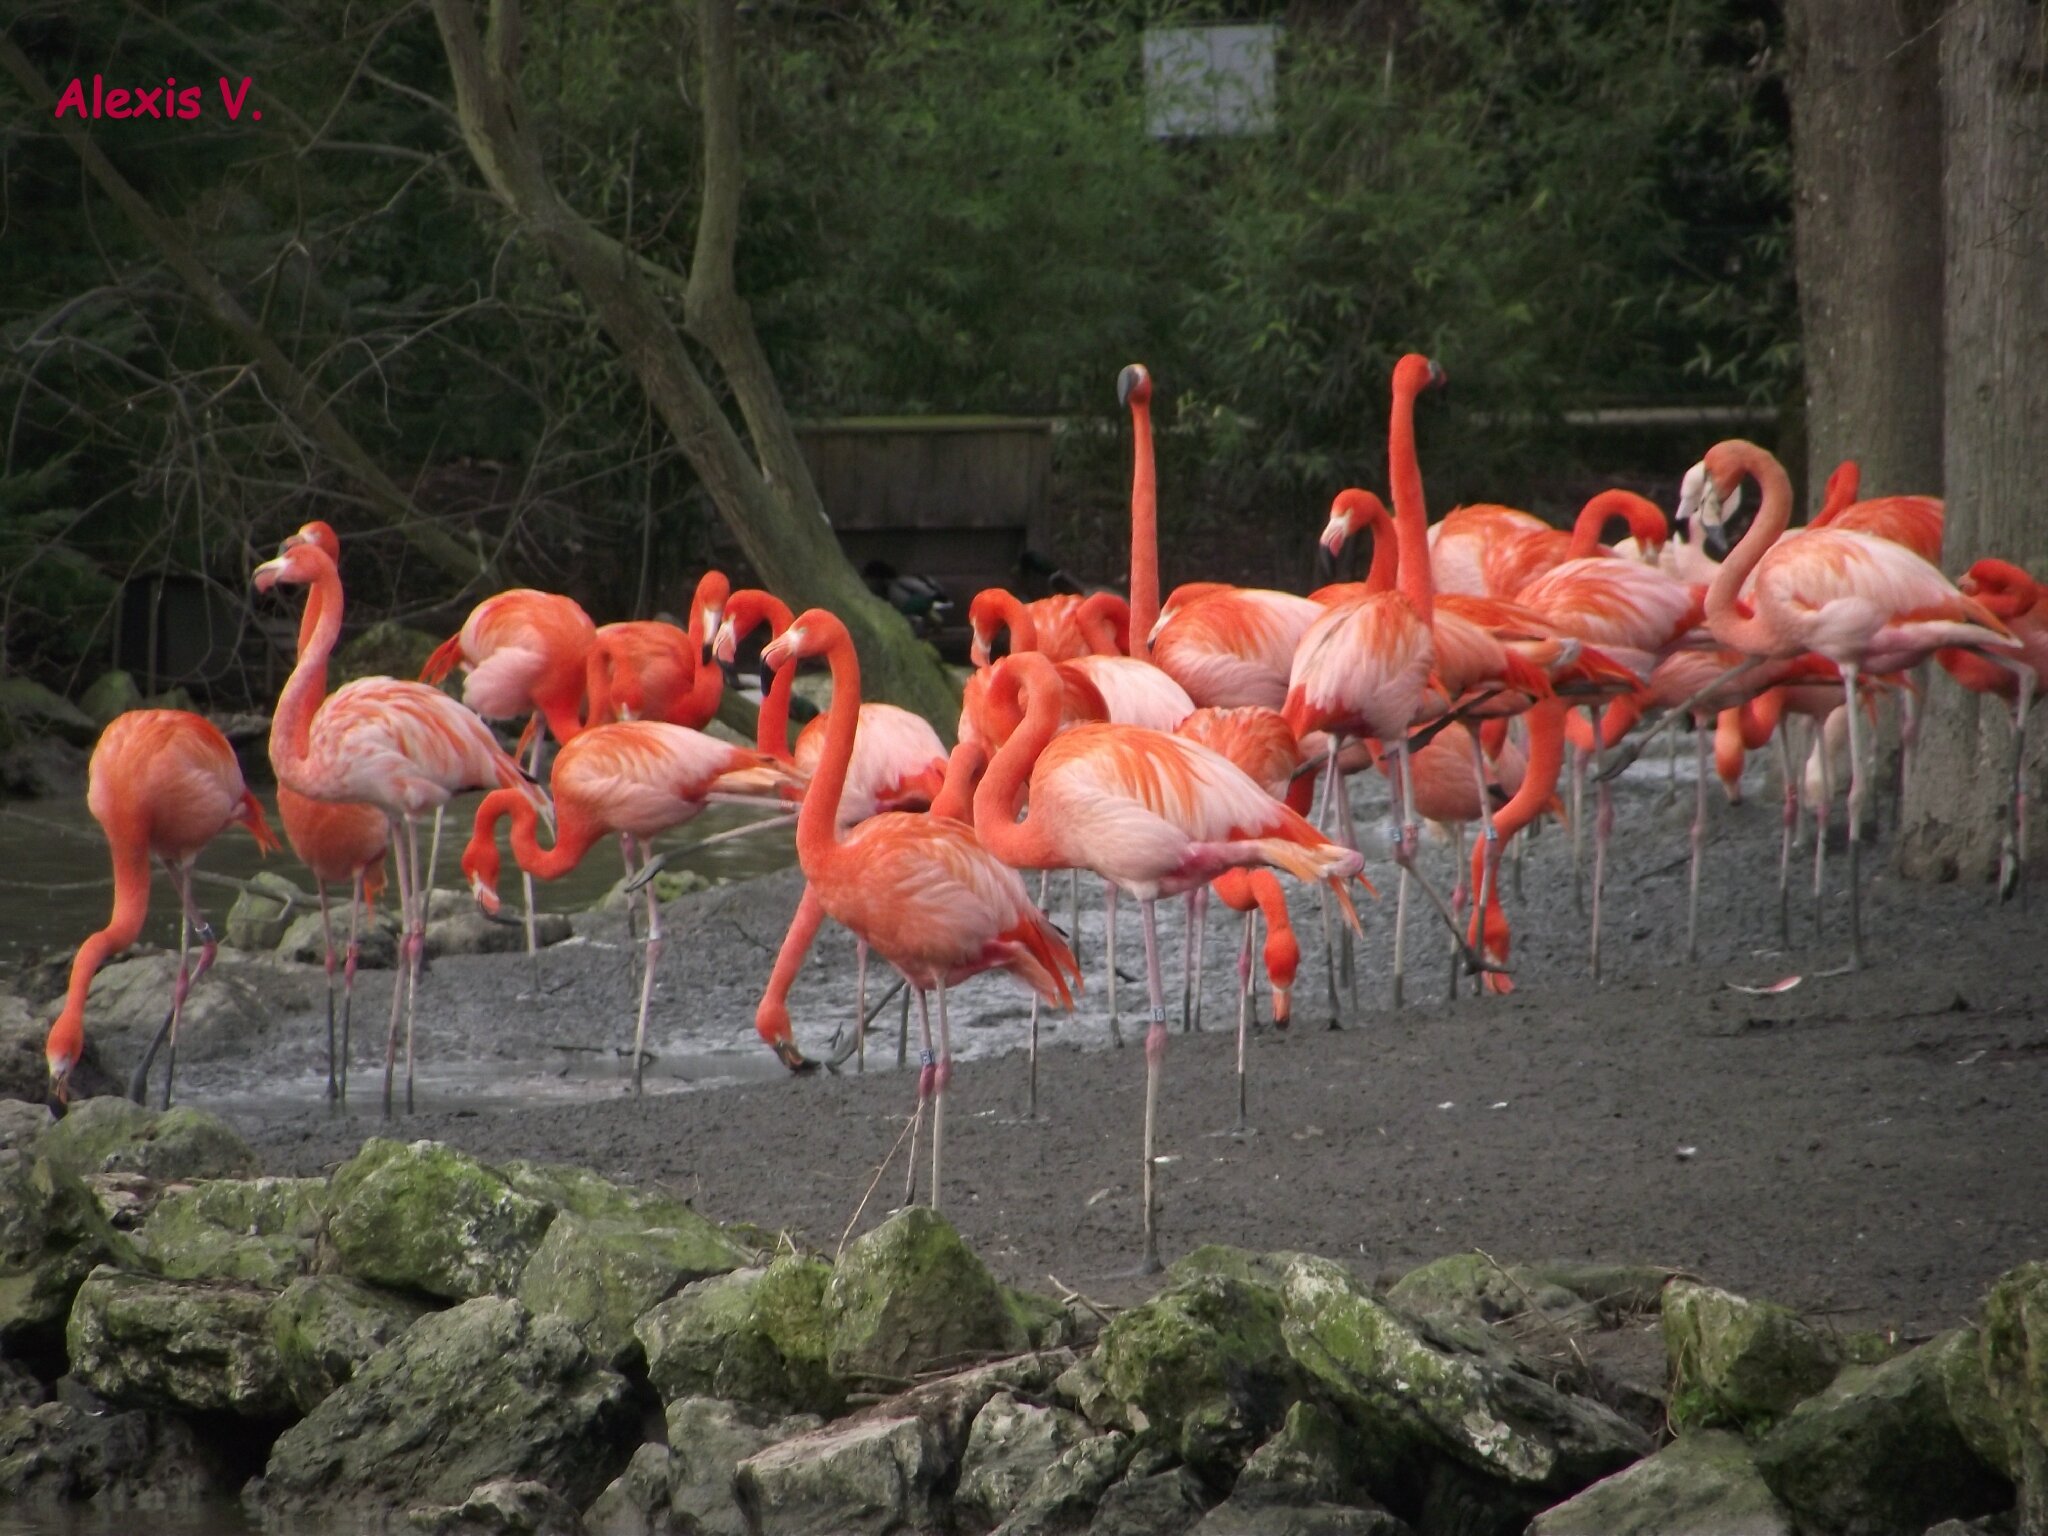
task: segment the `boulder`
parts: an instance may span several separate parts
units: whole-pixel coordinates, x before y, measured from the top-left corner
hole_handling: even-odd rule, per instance
[[[240,1061],[302,1027],[293,1022],[322,1007],[324,981],[313,973],[276,965],[270,958],[223,947],[205,978],[191,989],[179,1025],[179,1065],[226,1060]],[[173,992],[179,962],[175,950],[144,952],[105,966],[93,977],[86,1010],[89,1037],[98,1041],[104,1061],[124,1075],[133,1068],[162,1023]],[[155,1083],[160,1086],[165,1063],[161,1053],[155,1065]],[[205,1170],[210,1175],[231,1170]]]
[[[272,1295],[255,1287],[211,1281],[173,1280],[100,1266],[87,1277],[74,1300],[65,1336],[72,1373],[101,1398],[118,1405],[187,1411],[232,1413],[246,1418],[273,1419],[291,1412],[292,1404],[267,1318]]]
[[[463,1153],[431,1140],[405,1144],[374,1137],[332,1176],[328,1234],[346,1272],[376,1284],[456,1300],[514,1291],[555,1215],[555,1207],[517,1191],[496,1172]],[[479,1477],[450,1496],[464,1497]]]
[[[1568,1494],[1650,1453],[1650,1437],[1601,1403],[1568,1394],[1483,1326],[1413,1318],[1377,1300],[1340,1265],[1304,1256],[1290,1263],[1282,1292],[1286,1346],[1359,1429],[1358,1448],[1369,1484],[1404,1514],[1395,1492],[1425,1504],[1432,1459],[1446,1458],[1493,1487],[1554,1495]]]
[[[0,716],[5,716],[17,734],[53,736],[73,746],[89,749],[97,740],[100,728],[85,712],[47,687],[28,678],[16,676],[0,678]]]
[[[1087,1529],[1089,1536],[1176,1536],[1193,1528],[1203,1515],[1206,1503],[1201,1482],[1185,1467],[1174,1467],[1144,1475],[1131,1474],[1106,1490]]]
[[[1745,1431],[1759,1431],[1829,1383],[1841,1366],[1841,1354],[1833,1341],[1810,1328],[1786,1307],[1746,1299],[1696,1282],[1675,1279],[1666,1290],[1663,1309],[1663,1331],[1670,1368],[1670,1418],[1680,1430],[1719,1424]]]
[[[30,1149],[53,1121],[46,1106],[40,1103],[0,1096],[0,1152]],[[0,999],[0,1006],[4,1006],[7,999]]]
[[[142,707],[143,697],[131,674],[121,668],[104,672],[86,688],[77,701],[79,710],[98,727],[102,729],[120,714]]]
[[[595,1360],[566,1323],[532,1316],[515,1301],[486,1296],[421,1319],[393,1343],[377,1353],[276,1442],[256,1500],[270,1514],[348,1506],[387,1510],[465,1502],[479,1484],[506,1478],[542,1482],[579,1508],[589,1503],[623,1467],[638,1439],[638,1417],[626,1379]]]
[[[1499,1265],[1479,1253],[1449,1255],[1410,1272],[1389,1288],[1386,1300],[1414,1314],[1450,1312],[1492,1323],[1508,1322],[1532,1313],[1570,1331],[1588,1331],[1629,1315],[1656,1310],[1671,1271],[1648,1266],[1603,1265],[1556,1262]]]
[[[669,1478],[668,1506],[674,1521],[692,1536],[748,1536],[748,1527],[738,1501],[736,1478],[741,1463],[771,1446],[818,1429],[822,1421],[809,1413],[778,1419],[754,1415],[738,1405],[708,1397],[690,1397],[671,1404],[666,1415]]]
[[[523,953],[526,944],[524,923],[494,921],[477,908],[472,897],[466,892],[436,891],[433,895],[434,907],[425,928],[426,953],[430,959],[446,956]],[[568,940],[574,933],[569,917],[556,911],[537,913],[534,928],[536,943],[544,948]]]
[[[767,1411],[837,1413],[844,1404],[847,1384],[829,1369],[823,1303],[832,1270],[821,1260],[786,1255],[763,1269],[743,1269],[690,1284],[674,1297],[650,1309],[633,1324],[633,1332],[645,1351],[649,1378],[666,1403],[697,1395],[721,1397]]]
[[[275,947],[276,957],[299,964],[324,965],[326,956],[325,935],[317,905],[313,911],[296,914],[287,925]],[[395,914],[388,907],[380,912],[376,920],[360,924],[358,936],[358,970],[389,970],[395,966],[397,946],[397,926]],[[338,968],[346,954],[348,921],[345,903],[334,906],[332,918]]]
[[[1040,1474],[1064,1451],[1090,1434],[1084,1419],[1066,1410],[1024,1402],[1007,1390],[993,1395],[973,1420],[954,1497],[955,1511],[990,1527],[1016,1509]]]
[[[103,1173],[133,1173],[158,1182],[197,1179],[229,1179],[251,1177],[258,1173],[256,1156],[246,1143],[219,1118],[200,1109],[181,1106],[160,1113],[119,1097],[103,1097],[77,1103],[45,1133],[38,1146],[52,1161],[80,1176]]]
[[[34,1152],[0,1152],[0,1352],[16,1358],[47,1361],[61,1352],[65,1324],[78,1288],[95,1265],[138,1263],[132,1245],[109,1225],[94,1198],[80,1180],[40,1152],[40,1142]]]
[[[0,1507],[68,1504],[89,1501],[116,1509],[183,1503],[232,1492],[238,1478],[226,1470],[194,1431],[180,1419],[133,1410],[95,1414],[69,1402],[55,1401],[32,1407],[0,1408]]]
[[[1262,1254],[1224,1244],[1204,1244],[1190,1251],[1168,1267],[1169,1280],[1178,1281],[1201,1275],[1215,1275],[1277,1290],[1282,1283],[1288,1266],[1299,1254],[1287,1250]]]
[[[582,1514],[582,1523],[589,1536],[664,1536],[679,1523],[672,1517],[670,1499],[673,1457],[667,1445],[649,1441],[638,1448],[623,1471]]]
[[[1083,1530],[1109,1488],[1117,1483],[1132,1460],[1136,1447],[1135,1438],[1120,1431],[1080,1441],[1065,1451],[1035,1479],[1008,1518],[995,1528],[994,1536],[1049,1536]]]
[[[1344,1425],[1334,1414],[1314,1404],[1299,1401],[1290,1407],[1282,1427],[1250,1456],[1235,1483],[1231,1495],[1241,1503],[1309,1504],[1343,1502],[1362,1494],[1361,1471]]]
[[[1825,1390],[1797,1405],[1756,1445],[1757,1466],[1773,1492],[1791,1508],[1800,1525],[1870,1536],[1920,1532],[1942,1518],[1975,1516],[2005,1506],[2012,1498],[2012,1486],[1970,1449],[1949,1408],[1944,1350],[1925,1346],[1876,1367],[1846,1367]]]
[[[351,1379],[365,1361],[412,1326],[428,1309],[423,1302],[340,1275],[320,1274],[294,1279],[271,1304],[267,1320],[292,1401],[301,1413],[307,1413],[334,1390]]]
[[[0,1413],[17,1408],[34,1407],[45,1401],[47,1395],[40,1381],[26,1367],[0,1357]]]
[[[529,1480],[499,1479],[478,1486],[460,1504],[422,1507],[407,1511],[406,1525],[420,1536],[587,1536],[576,1509],[545,1484]]]
[[[1196,1536],[1412,1536],[1411,1527],[1377,1506],[1260,1504],[1248,1503],[1234,1494],[1192,1528]]]
[[[237,1280],[279,1290],[310,1268],[324,1220],[327,1186],[325,1179],[262,1178],[247,1180],[211,1179],[171,1188],[158,1197],[132,1235],[145,1262],[155,1271],[171,1278]]]
[[[740,1463],[735,1482],[740,1507],[754,1536],[837,1536],[841,1533],[890,1533],[904,1528],[931,1529],[942,1522],[943,1502],[939,1488],[949,1468],[938,1438],[924,1421],[913,1415],[865,1413],[762,1450]]]
[[[1132,1429],[1152,1429],[1192,1467],[1219,1488],[1227,1488],[1253,1450],[1282,1425],[1290,1405],[1316,1391],[1313,1379],[1293,1358],[1283,1337],[1281,1297],[1268,1287],[1216,1274],[1196,1274],[1116,1318],[1102,1333],[1096,1361],[1107,1389],[1124,1404]]]
[[[835,1267],[823,1301],[831,1370],[838,1376],[905,1382],[934,1367],[990,1354],[1013,1353],[1029,1347],[1028,1333],[1010,1310],[1001,1288],[948,1222],[928,1207],[915,1206],[898,1213],[846,1246]]]
[[[1659,1536],[1678,1530],[1690,1536],[1795,1536],[1794,1520],[1761,1476],[1749,1447],[1739,1436],[1725,1431],[1705,1430],[1689,1433],[1655,1454],[1542,1513],[1528,1528],[1528,1536]]]
[[[0,1146],[23,1144],[23,1135],[32,1127],[38,1131],[50,1122],[48,1070],[45,1049],[48,1032],[58,1005],[32,1009],[22,998],[0,991],[0,1110],[9,1118],[5,1132],[0,1132]],[[71,1076],[71,1094],[77,1100],[120,1090],[102,1064],[95,1037],[89,1034],[81,1057]]]
[[[222,943],[239,950],[267,952],[277,948],[292,920],[310,910],[317,916],[317,897],[277,872],[268,869],[251,876],[230,907],[223,926]]]
[[[1986,1395],[2001,1432],[2003,1454],[1992,1458],[2018,1485],[2020,1522],[2024,1530],[2048,1530],[2048,1264],[2036,1262],[2020,1266],[2001,1277],[1985,1300],[1979,1350]],[[1980,1431],[1972,1443],[1992,1439]]]
[[[376,622],[337,648],[330,671],[334,688],[360,677],[386,676],[404,679],[416,678],[440,642],[435,635],[387,619]]]
[[[11,730],[6,716],[0,714],[0,793],[24,799],[82,799],[87,790],[88,756],[87,750],[53,738],[21,735]]]

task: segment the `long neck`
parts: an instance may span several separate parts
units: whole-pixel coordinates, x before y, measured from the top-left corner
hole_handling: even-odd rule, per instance
[[[1573,535],[1567,550],[1566,559],[1588,558],[1598,551],[1604,529],[1611,519],[1620,518],[1627,522],[1632,536],[1644,542],[1644,536],[1663,525],[1662,513],[1636,493],[1619,489],[1610,489],[1597,494],[1585,504],[1575,521]],[[1654,526],[1644,514],[1646,510],[1657,515]]]
[[[1058,729],[1062,702],[1062,684],[1048,663],[1023,685],[1024,717],[993,758],[974,797],[974,824],[978,840],[997,858],[1018,868],[1051,867],[1051,857],[1044,830],[1030,815],[1021,823],[1015,819],[1033,766]],[[1132,635],[1138,637],[1137,614],[1134,606]]]
[[[690,702],[691,718],[708,721],[717,711],[723,690],[724,678],[723,670],[716,661],[703,659],[700,643],[693,638],[687,652],[693,674],[688,696]]]
[[[1844,460],[1830,475],[1825,485],[1823,506],[1812,520],[1814,526],[1824,525],[1857,500],[1860,488],[1860,464],[1854,460]]]
[[[75,955],[64,1004],[50,1032],[45,1052],[52,1057],[75,1062],[83,1047],[83,1014],[92,979],[106,960],[130,946],[139,935],[148,911],[150,878],[148,839],[139,832],[109,834],[114,878],[114,903],[108,925],[86,938]]]
[[[796,841],[800,862],[808,873],[820,860],[829,858],[839,845],[838,814],[853,751],[861,709],[861,684],[859,664],[850,636],[836,636],[827,655],[832,677],[832,698],[825,728],[825,745],[819,765],[804,793],[798,820]],[[793,673],[794,658],[787,669]]]
[[[1771,638],[1757,618],[1742,619],[1734,607],[1743,583],[1789,524],[1791,493],[1787,474],[1774,456],[1750,443],[1737,441],[1722,447],[1761,486],[1761,504],[1747,533],[1723,562],[1709,588],[1706,603],[1707,619],[1714,637],[1723,644],[1739,650],[1762,652],[1771,650]]]
[[[308,597],[309,611],[317,604],[317,614],[308,634],[303,623],[299,658],[280,695],[273,718],[269,746],[272,765],[280,780],[289,781],[306,767],[310,749],[310,725],[324,697],[328,663],[340,630],[344,600],[339,577],[330,565],[314,577]]]
[[[1399,553],[1398,587],[1425,623],[1433,622],[1433,584],[1429,562],[1426,513],[1422,481],[1416,451],[1413,422],[1415,390],[1410,384],[1396,383],[1389,427],[1389,472]]]
[[[995,629],[1007,627],[1009,632],[1009,650],[1014,653],[1037,650],[1036,623],[1027,605],[1010,592],[1002,591],[996,601]]]
[[[1157,531],[1156,474],[1149,400],[1132,403],[1134,450],[1131,515],[1129,635],[1131,656],[1150,661],[1150,635],[1158,617],[1160,602]]]
[[[1386,517],[1381,515],[1371,518],[1367,525],[1371,533],[1372,547],[1370,562],[1365,582],[1366,591],[1371,594],[1393,591],[1400,562],[1400,553],[1395,525]]]
[[[1077,610],[1076,625],[1086,638],[1092,653],[1102,655],[1126,655],[1129,650],[1130,608],[1126,600],[1112,592],[1097,592],[1087,597]]]
[[[521,790],[499,790],[486,797],[486,806],[504,796],[503,808],[512,820],[510,839],[514,857],[523,871],[539,879],[554,880],[571,872],[601,835],[601,829],[593,826],[573,805],[557,797],[555,839],[553,848],[543,848],[539,841],[538,809]],[[480,807],[478,825],[483,828],[483,811]]]
[[[949,756],[943,784],[929,809],[930,816],[972,824],[976,778],[986,762],[986,753],[978,744],[964,741],[956,744]]]
[[[757,722],[757,749],[765,755],[785,764],[793,761],[789,737],[789,727],[796,663],[792,662],[774,671],[764,695]],[[786,604],[765,595],[760,602],[760,612],[770,628],[771,639],[781,636],[794,618]]]

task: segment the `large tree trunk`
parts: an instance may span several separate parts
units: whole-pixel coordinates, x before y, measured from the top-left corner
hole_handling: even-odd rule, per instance
[[[1950,10],[1940,29],[1946,172],[1945,388],[1947,491],[1945,566],[1955,575],[1980,556],[1996,554],[2048,575],[2048,521],[2040,502],[2048,477],[2048,212],[2048,23],[2037,0],[1979,0]],[[1995,869],[2005,813],[2011,736],[2003,703],[1966,693],[1942,677],[1930,693],[1922,754],[1908,795],[1901,867],[1917,876],[1981,878]],[[2031,796],[2040,804],[2044,756],[2037,727],[2027,775]],[[2047,837],[2031,837],[2036,860]]]
[[[959,704],[933,653],[913,636],[904,618],[872,594],[847,562],[827,519],[731,271],[742,175],[738,121],[733,0],[705,0],[697,7],[705,130],[705,189],[690,279],[637,257],[570,207],[546,175],[532,121],[520,92],[519,0],[490,0],[487,31],[478,35],[474,0],[431,0],[453,76],[462,132],[490,188],[585,297],[669,428],[761,579],[795,608],[826,606],[845,620],[861,656],[865,694],[912,708],[950,735]],[[734,394],[751,441],[751,455],[686,347],[655,284],[682,298],[683,325],[711,355]]]
[[[1941,121],[1937,18],[1944,0],[1794,0],[1787,17],[1795,208],[1795,267],[1799,291],[1805,381],[1807,503],[1816,506],[1827,475],[1846,457],[1862,464],[1864,496],[1940,492],[1943,478],[1942,316]]]

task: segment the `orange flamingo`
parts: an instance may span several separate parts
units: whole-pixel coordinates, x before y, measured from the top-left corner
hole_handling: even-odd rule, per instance
[[[1792,510],[1789,480],[1775,457],[1745,440],[1727,440],[1707,450],[1703,491],[1709,510],[1747,472],[1762,488],[1762,504],[1748,532],[1723,563],[1708,593],[1705,618],[1717,642],[1755,658],[1784,659],[1813,650],[1839,667],[1847,698],[1851,780],[1849,798],[1850,969],[1861,966],[1860,851],[1865,782],[1855,702],[1862,673],[1905,670],[1943,646],[2017,648],[2003,622],[1979,602],[1961,593],[1939,570],[1903,546],[1871,535],[1831,527],[1807,530],[1781,542]]]
[[[2003,899],[2015,889],[2027,856],[2025,774],[2025,735],[2030,706],[2048,675],[2048,589],[2019,567],[2002,560],[1987,558],[1974,563],[1959,585],[2005,623],[2022,647],[2014,655],[1994,659],[1968,651],[1946,649],[1936,653],[1937,662],[1968,690],[2004,699],[2011,710],[2013,737],[2009,824],[2001,855],[1997,890]]]
[[[859,663],[844,623],[823,609],[810,609],[765,648],[762,659],[774,668],[822,653],[832,669],[833,699],[826,749],[799,814],[797,841],[800,864],[823,909],[897,969],[917,994],[926,1047],[918,1088],[919,1122],[928,1096],[932,1102],[931,1204],[940,1204],[945,1096],[952,1068],[946,989],[986,970],[1003,970],[1021,980],[1042,1000],[1069,1009],[1081,975],[1063,939],[1028,897],[1018,875],[978,843],[973,828],[948,818],[885,812],[848,829],[841,826],[839,804],[853,756],[861,702]],[[927,993],[938,994],[939,1042],[933,1054]]]
[[[170,1010],[131,1078],[130,1097],[143,1103],[155,1053],[168,1042],[163,1105],[169,1107],[175,1070],[177,1028],[190,987],[210,968],[217,952],[217,938],[193,899],[191,874],[198,854],[218,835],[237,822],[247,827],[264,852],[280,847],[259,803],[247,789],[233,750],[217,727],[194,713],[172,710],[134,710],[118,716],[103,730],[89,761],[87,805],[108,840],[114,871],[114,905],[108,924],[85,939],[74,957],[64,1003],[46,1038],[46,1061],[54,1106],[60,1114],[69,1097],[70,1078],[84,1047],[84,1011],[92,977],[109,958],[136,942],[148,912],[151,856],[161,861],[178,892],[182,915],[178,971]],[[202,945],[198,966],[190,967],[190,942],[196,936]]]
[[[313,800],[279,784],[278,807],[286,841],[315,877],[323,937],[328,1049],[328,1099],[345,1103],[351,1028],[353,987],[360,959],[359,921],[385,887],[384,858],[389,845],[389,821],[374,805]],[[350,887],[348,943],[345,952],[338,1077],[334,993],[336,954],[327,888],[336,882]],[[339,567],[339,538],[327,522],[315,519],[285,541],[316,544]],[[297,649],[302,654],[318,621],[318,599],[309,598],[300,626]],[[326,680],[323,670],[319,686],[324,697]]]
[[[1129,605],[1120,595],[1104,591],[1085,595],[1057,594],[1025,603],[1003,588],[987,588],[977,594],[970,604],[971,660],[976,669],[990,665],[996,635],[1007,628],[1011,653],[1034,650],[1057,662],[1088,655],[1119,655],[1128,654]]]
[[[1361,856],[1333,844],[1221,755],[1186,739],[1136,727],[1090,723],[1058,732],[1063,690],[1052,664],[1027,653],[1013,658],[996,688],[1021,694],[1025,720],[996,754],[975,796],[975,827],[988,851],[1016,869],[1086,868],[1113,882],[1140,901],[1147,959],[1150,1014],[1146,1043],[1147,1077],[1143,1164],[1144,1264],[1156,1270],[1158,1255],[1153,1177],[1157,1094],[1166,1039],[1164,993],[1156,930],[1155,901],[1202,886],[1226,869],[1270,863],[1302,879],[1328,881],[1355,924],[1343,881],[1360,871]],[[1016,819],[1028,788],[1028,815]]]
[[[499,861],[496,828],[501,817],[512,817],[511,848],[521,869],[536,878],[553,881],[572,871],[596,842],[612,833],[643,844],[695,818],[711,800],[770,801],[793,782],[793,775],[761,753],[721,741],[690,728],[657,721],[632,721],[587,727],[559,751],[551,777],[555,815],[553,847],[539,845],[537,807],[522,789],[495,789],[480,804],[461,866],[482,909],[496,914]],[[644,886],[646,917],[642,977],[635,1028],[632,1081],[635,1094],[642,1090],[646,1027],[654,976],[664,942],[660,908],[651,879]]]
[[[1184,690],[1196,707],[1230,708],[1254,705],[1277,711],[1285,700],[1289,667],[1302,634],[1322,610],[1313,600],[1289,593],[1260,589],[1223,587],[1189,599],[1177,588],[1173,609],[1163,616],[1152,642],[1152,661]]]
[[[413,1108],[414,1011],[424,936],[426,901],[417,837],[417,816],[443,807],[456,792],[479,787],[513,787],[545,803],[476,715],[433,686],[384,678],[358,678],[322,700],[327,663],[340,632],[344,594],[333,562],[321,547],[301,542],[256,568],[253,578],[259,592],[280,584],[309,586],[319,606],[317,622],[279,699],[270,734],[270,757],[281,784],[317,800],[368,802],[381,808],[391,822],[394,843],[402,823],[405,845],[395,861],[404,923],[385,1061],[385,1112],[390,1113],[400,1004],[406,1021],[407,1109]]]
[[[1119,402],[1130,409],[1134,443],[1128,636],[1130,656],[1142,661],[1151,661],[1151,638],[1161,614],[1158,563],[1156,478],[1150,410],[1153,384],[1149,371],[1141,364],[1130,364],[1120,371],[1117,383]]]
[[[717,570],[707,570],[694,591],[686,629],[660,620],[611,623],[598,628],[585,661],[586,724],[595,725],[615,720],[652,719],[702,730],[716,715],[723,689],[723,671],[705,661],[730,592],[729,578]]]
[[[1538,700],[1524,716],[1530,741],[1521,785],[1491,817],[1492,836],[1479,839],[1473,847],[1470,880],[1475,893],[1467,941],[1487,962],[1482,983],[1489,992],[1505,995],[1515,989],[1509,972],[1511,935],[1500,897],[1499,863],[1503,847],[1556,803],[1555,791],[1564,756],[1565,722],[1571,706],[1568,698],[1556,696]]]
[[[1823,508],[1808,525],[1813,528],[1824,527],[1867,533],[1904,545],[1930,564],[1940,561],[1945,525],[1945,505],[1942,498],[1924,495],[1897,495],[1859,500],[1860,467],[1855,460],[1845,460],[1831,475],[1826,486]]]

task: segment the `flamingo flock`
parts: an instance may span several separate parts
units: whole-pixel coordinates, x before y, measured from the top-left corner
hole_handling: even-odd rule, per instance
[[[1789,926],[1789,859],[1796,822],[1811,812],[1821,859],[1837,758],[1846,749],[1849,967],[1862,965],[1861,856],[1871,775],[1865,715],[1880,698],[1900,700],[1911,754],[1913,670],[1926,662],[2011,708],[2015,758],[2001,892],[2010,892],[2027,851],[2019,749],[2048,661],[2048,590],[2018,566],[1987,558],[1954,583],[1939,571],[1942,503],[1926,496],[1858,500],[1854,464],[1832,477],[1821,514],[1794,530],[1791,481],[1773,455],[1744,440],[1714,444],[1686,476],[1676,519],[1622,489],[1595,495],[1567,531],[1506,505],[1464,506],[1430,524],[1414,418],[1444,372],[1416,353],[1393,368],[1386,497],[1356,486],[1336,492],[1320,534],[1325,550],[1369,538],[1369,574],[1305,594],[1196,581],[1160,597],[1151,374],[1134,364],[1116,382],[1133,424],[1130,591],[1023,601],[993,588],[971,602],[972,663],[952,751],[924,719],[861,698],[859,658],[841,620],[705,574],[686,625],[596,624],[568,597],[521,589],[487,598],[412,680],[364,678],[328,694],[325,673],[344,618],[340,541],[311,523],[253,572],[255,587],[306,590],[295,665],[278,701],[269,742],[287,840],[315,875],[327,939],[329,1096],[343,1098],[361,917],[393,865],[402,929],[385,1054],[384,1106],[391,1113],[401,1030],[410,1110],[429,873],[421,868],[419,822],[459,793],[485,789],[460,866],[478,904],[497,911],[503,823],[533,911],[532,881],[558,878],[613,835],[646,913],[630,1082],[638,1093],[663,932],[649,844],[715,802],[740,802],[795,830],[805,890],[754,1016],[760,1038],[792,1072],[810,1072],[788,1001],[807,949],[827,916],[853,934],[862,957],[851,1049],[861,1048],[869,954],[896,970],[917,1001],[922,1037],[907,1200],[929,1120],[928,1201],[942,1199],[946,1109],[953,1064],[948,994],[984,971],[1006,972],[1032,999],[1034,1070],[1039,1008],[1070,1009],[1083,985],[1071,915],[1063,932],[1042,910],[1050,871],[1094,874],[1106,887],[1103,971],[1118,1044],[1116,900],[1137,902],[1145,965],[1142,1260],[1158,1264],[1157,1138],[1168,1012],[1157,903],[1186,898],[1182,1027],[1199,1027],[1202,917],[1209,893],[1245,920],[1238,955],[1239,1134],[1256,968],[1265,970],[1274,1027],[1287,1028],[1302,950],[1280,876],[1318,891],[1329,1003],[1358,984],[1349,948],[1366,861],[1347,777],[1383,776],[1396,881],[1392,1001],[1402,1003],[1411,890],[1447,932],[1453,988],[1512,989],[1512,938],[1501,891],[1505,855],[1547,815],[1593,826],[1586,960],[1599,980],[1612,775],[1661,731],[1690,725],[1698,751],[1686,943],[1695,956],[1710,776],[1738,795],[1745,756],[1776,744],[1784,785],[1780,918]],[[114,852],[114,917],[80,947],[46,1053],[58,1104],[81,1051],[91,975],[138,934],[153,856],[170,871],[184,910],[178,978],[162,1034],[174,1068],[178,1019],[215,946],[190,892],[192,863],[210,839],[239,821],[267,848],[277,845],[220,732],[190,713],[150,710],[119,716],[94,750],[88,801]],[[707,733],[739,641],[765,626],[768,684],[751,746]],[[815,657],[830,666],[831,708],[789,739],[796,666]],[[1440,891],[1417,857],[1424,820],[1456,830],[1455,884]],[[337,1052],[329,884],[351,891]],[[1746,480],[1760,497],[1746,532],[1726,546]],[[524,722],[510,752],[486,721]]]

